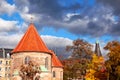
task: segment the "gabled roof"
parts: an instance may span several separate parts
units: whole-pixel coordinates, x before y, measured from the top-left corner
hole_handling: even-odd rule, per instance
[[[55,67],[63,67],[62,63],[60,61],[53,51],[49,51],[52,53],[52,66]]]
[[[26,32],[16,47],[12,52],[12,53],[21,52],[32,52],[30,51],[34,52],[32,51],[37,52],[44,52],[49,53],[49,51],[47,47],[39,35],[34,25],[34,24],[31,23],[28,28]]]

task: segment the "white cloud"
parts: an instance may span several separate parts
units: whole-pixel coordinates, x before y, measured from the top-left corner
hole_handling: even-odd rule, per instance
[[[41,37],[43,40],[47,45],[49,47],[55,48],[55,47],[59,49],[60,48],[64,48],[68,45],[72,45],[72,40],[67,38],[61,37],[52,36],[48,35],[42,35]],[[0,47],[14,48],[18,43],[21,39],[23,35],[24,34],[20,33],[10,35],[7,33],[2,33],[4,34],[0,34]]]
[[[8,21],[0,18],[0,32],[13,31],[15,31],[19,28],[16,27],[18,22],[16,21]]]
[[[70,13],[66,14],[66,16],[64,17],[64,21],[69,21],[71,17],[75,16],[76,15],[81,15],[78,13]]]
[[[11,14],[16,10],[16,8],[15,4],[12,5],[8,3],[4,0],[0,0],[0,14],[6,13]]]
[[[59,48],[63,47],[66,47],[68,45],[72,45],[72,40],[67,38],[61,37],[52,36],[48,35],[43,35],[41,36],[48,46],[53,47],[58,47],[56,48],[61,47]]]
[[[14,34],[12,35],[6,34],[4,35],[0,35],[0,47],[9,48],[14,48],[18,42],[19,40],[20,42],[20,40],[23,35],[24,34]]]

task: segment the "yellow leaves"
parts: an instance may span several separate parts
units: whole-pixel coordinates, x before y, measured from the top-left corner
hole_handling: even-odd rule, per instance
[[[95,70],[91,69],[90,68],[90,73],[93,74],[96,72]]]
[[[120,77],[120,66],[118,66],[115,68],[117,75],[119,75]]]
[[[87,73],[85,77],[86,79],[87,80],[95,80],[94,74],[96,71],[92,69],[89,69],[89,73]]]
[[[110,50],[109,51],[108,55],[109,59],[110,60],[106,61],[106,66],[109,73],[111,79],[112,77],[113,80],[117,80],[118,77],[119,79],[120,73],[120,42],[116,41],[111,41],[113,42],[110,42],[105,46],[106,50]],[[113,77],[113,75],[114,75],[114,76]]]

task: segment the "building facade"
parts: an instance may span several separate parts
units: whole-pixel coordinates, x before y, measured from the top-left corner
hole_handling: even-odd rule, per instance
[[[0,49],[0,80],[9,80],[10,78],[10,66],[11,62],[10,53],[12,50],[13,49],[1,48]]]

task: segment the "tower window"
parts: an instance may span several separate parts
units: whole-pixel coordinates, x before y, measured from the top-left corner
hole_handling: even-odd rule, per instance
[[[8,71],[7,67],[5,67],[5,71]]]
[[[54,70],[53,73],[53,77],[56,77],[56,74]]]
[[[30,60],[30,57],[28,56],[26,57],[25,58],[25,64],[28,64]]]
[[[49,69],[48,68],[48,57],[46,57],[45,60],[45,68]]]

